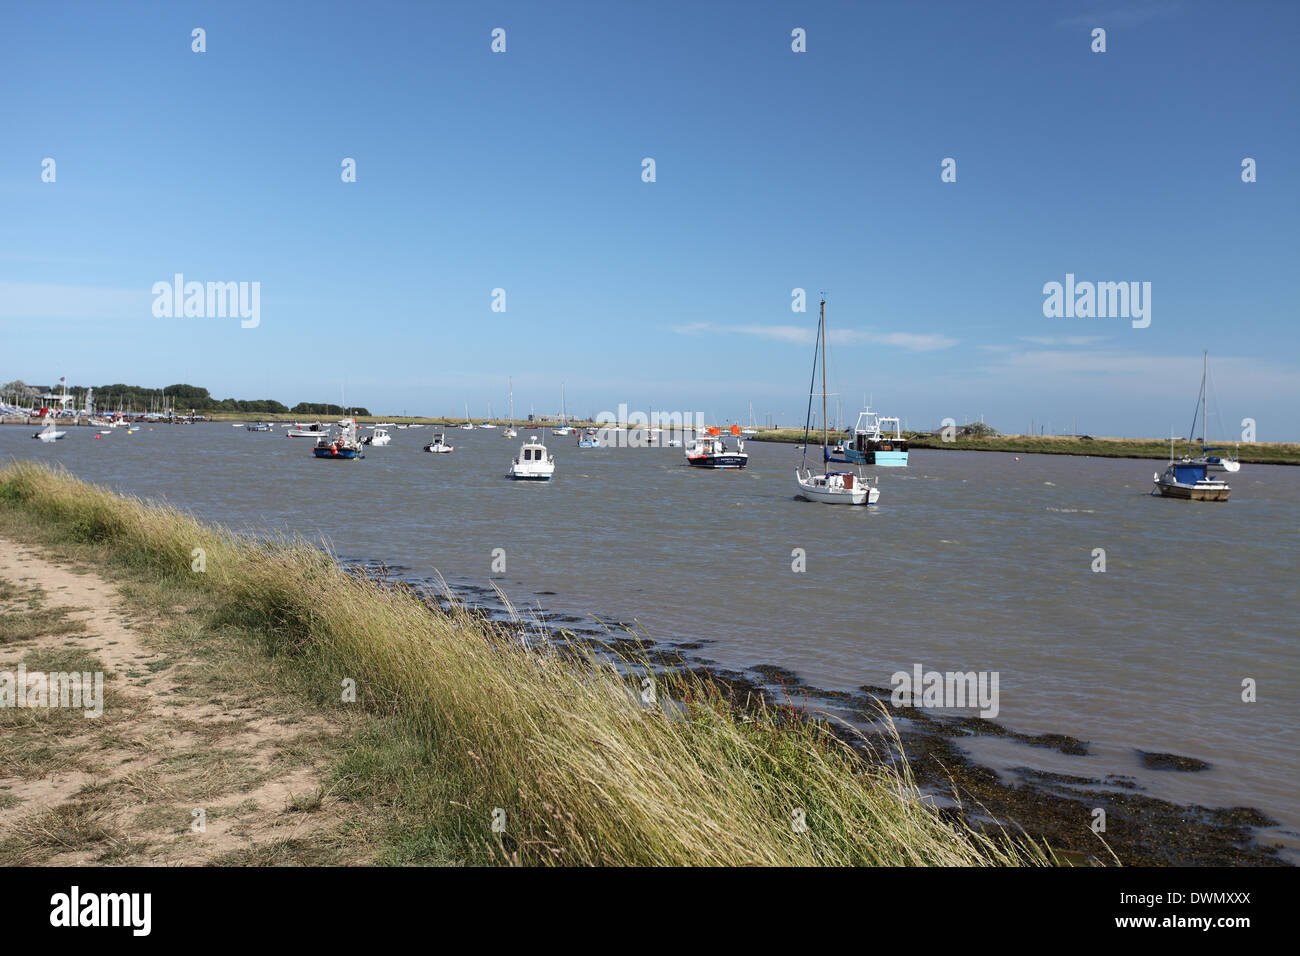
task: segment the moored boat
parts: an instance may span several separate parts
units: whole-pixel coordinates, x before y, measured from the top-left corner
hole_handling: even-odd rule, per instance
[[[539,439],[528,439],[522,445],[519,453],[511,463],[507,476],[513,480],[548,481],[553,477],[555,466],[554,457],[549,454],[544,444]]]
[[[898,417],[883,417],[869,407],[861,412],[848,440],[844,444],[842,452],[849,462],[882,467],[905,467],[908,462],[908,443],[901,433],[901,423]]]
[[[437,433],[432,441],[424,446],[423,451],[438,454],[446,454],[454,452],[454,447],[446,442],[444,433]]]
[[[1180,461],[1169,465],[1163,474],[1153,474],[1156,492],[1165,497],[1202,501],[1228,501],[1230,493],[1230,486],[1226,480],[1207,476],[1207,466],[1202,462]]]
[[[357,440],[355,419],[340,422],[334,437],[322,437],[313,448],[313,455],[317,458],[339,460],[353,460],[361,458],[361,443]]]
[[[304,437],[319,440],[328,436],[328,430],[320,421],[309,424],[295,423],[290,427],[286,433],[286,437]]]
[[[705,435],[697,435],[684,450],[684,455],[688,464],[692,467],[710,469],[743,469],[748,461],[748,453],[744,451],[744,440],[738,440],[736,449],[729,449],[717,428],[713,426]],[[738,426],[732,426],[733,434],[739,435]]]
[[[67,432],[55,429],[54,419],[47,415],[45,419],[45,424],[43,428],[32,436],[32,437],[48,443],[64,438]]]
[[[825,302],[823,297],[820,306],[818,330],[814,351],[813,377],[810,383],[809,402],[801,467],[796,469],[796,497],[811,501],[829,504],[860,505],[874,504],[879,498],[878,484],[872,485],[858,472],[829,470],[829,462],[852,463],[841,459],[832,459],[828,451],[828,431],[825,350],[826,352]],[[819,473],[806,466],[809,433],[812,420],[812,385],[816,382],[819,354],[822,374],[823,432],[821,447],[823,460],[823,470]]]

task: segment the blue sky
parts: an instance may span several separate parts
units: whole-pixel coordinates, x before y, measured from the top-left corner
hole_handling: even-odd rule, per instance
[[[1185,432],[1199,384],[1201,349],[1208,349],[1223,433],[1254,417],[1261,441],[1300,439],[1300,356],[1296,301],[1300,3],[1160,3],[509,3],[10,4],[0,43],[0,380],[203,384],[220,397],[352,402],[385,412],[503,414],[511,375],[517,412],[556,412],[563,381],[572,413],[618,408],[700,410],[710,419],[803,420],[819,291],[827,293],[832,383],[850,420],[864,397],[915,427],[979,417],[1012,433],[1037,423],[1102,435]],[[1124,318],[1044,318],[1042,285],[1070,274],[1083,280],[1151,282],[1151,326],[1137,330]],[[190,281],[260,282],[260,325],[246,329],[231,318],[155,318],[151,288],[180,272]],[[791,312],[793,288],[808,290],[808,312]],[[1258,182],[1241,182],[1242,158],[1256,159]],[[957,182],[939,181],[944,157],[957,160]],[[791,52],[793,28],[807,30],[807,53]],[[340,181],[343,158],[357,160],[357,182]],[[192,28],[206,29],[207,52],[192,53]],[[1106,53],[1091,52],[1093,27],[1106,29]],[[495,27],[506,29],[506,53],[489,50]],[[41,182],[43,158],[56,160],[56,182]],[[642,158],[656,160],[656,182],[642,182]],[[491,311],[494,288],[506,290],[506,312]]]

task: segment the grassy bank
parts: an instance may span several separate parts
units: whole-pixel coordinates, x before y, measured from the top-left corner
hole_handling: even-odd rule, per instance
[[[264,663],[226,679],[271,683],[322,712],[359,710],[383,722],[382,738],[344,748],[337,779],[356,799],[387,806],[395,820],[382,861],[554,864],[709,864],[722,865],[901,864],[966,865],[1043,862],[1043,855],[1002,835],[978,833],[924,806],[904,765],[869,764],[820,725],[758,704],[741,712],[707,680],[690,674],[654,678],[656,697],[680,706],[649,706],[610,663],[531,648],[469,614],[434,612],[410,592],[346,574],[327,554],[298,541],[249,542],[169,507],[123,498],[42,466],[19,462],[0,469],[0,528],[99,563],[143,587],[162,590],[159,609],[180,603],[204,608],[212,628],[190,628],[196,642],[209,633],[241,635]],[[343,703],[339,690],[347,679],[356,682],[356,703]],[[205,570],[192,571],[196,548],[203,551]]]
[[[1065,436],[1002,436],[987,438],[959,437],[949,443],[930,433],[911,435],[908,440],[910,447],[966,451],[989,451],[1022,454],[1049,454],[1168,460],[1170,447],[1168,439],[1154,440],[1115,438],[1088,438]],[[1228,443],[1226,455],[1238,454],[1242,463],[1300,465],[1300,443]],[[802,443],[805,437],[803,429],[780,429],[762,432],[751,440],[791,443]],[[1175,440],[1175,456],[1183,455],[1185,441]],[[810,438],[820,444],[821,436],[819,431]]]

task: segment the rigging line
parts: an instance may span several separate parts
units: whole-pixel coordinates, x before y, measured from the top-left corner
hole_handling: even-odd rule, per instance
[[[806,462],[809,432],[813,400],[813,391],[815,387],[816,379],[818,349],[820,345],[822,332],[822,325],[819,318],[818,334],[815,342],[814,359],[811,377],[808,406],[805,423],[805,432],[803,446],[803,456],[800,468],[806,467]]]

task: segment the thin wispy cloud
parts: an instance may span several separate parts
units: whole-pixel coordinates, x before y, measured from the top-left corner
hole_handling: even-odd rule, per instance
[[[831,344],[848,346],[869,345],[884,345],[912,351],[932,351],[950,348],[958,344],[958,340],[939,333],[914,333],[851,329],[832,329],[827,338]],[[679,334],[696,335],[703,334],[752,336],[793,344],[812,345],[816,337],[815,330],[795,325],[722,325],[706,322],[673,326],[673,331]]]
[[[1109,340],[1110,336],[1022,336],[1020,341],[1045,347],[1086,347]]]

